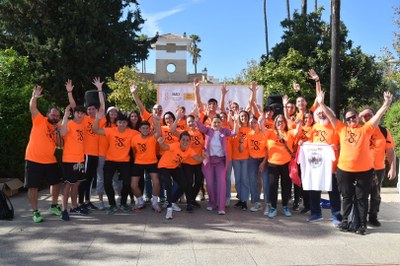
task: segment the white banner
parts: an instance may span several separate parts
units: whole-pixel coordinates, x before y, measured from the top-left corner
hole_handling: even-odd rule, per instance
[[[193,84],[158,84],[158,102],[163,108],[164,112],[169,111],[175,112],[177,106],[180,105],[185,106],[187,115],[192,111],[195,103],[194,91]],[[239,104],[240,108],[245,108],[248,104],[251,93],[249,86],[237,85],[226,85],[228,91],[225,97],[225,107],[226,109],[229,101],[236,102]],[[222,85],[201,85],[200,90],[201,102],[206,105],[210,98],[215,98],[218,102],[218,106],[220,105],[221,95],[221,90]],[[256,100],[262,110],[263,102],[263,87],[259,85],[256,95]]]

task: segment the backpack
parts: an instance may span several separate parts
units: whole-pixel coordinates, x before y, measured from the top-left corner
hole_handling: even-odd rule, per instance
[[[387,141],[387,134],[388,136],[387,129],[386,128],[379,125],[378,126],[379,128],[386,141]]]
[[[7,196],[3,191],[0,191],[0,220],[12,220],[14,217],[14,209],[12,204],[10,200]]]

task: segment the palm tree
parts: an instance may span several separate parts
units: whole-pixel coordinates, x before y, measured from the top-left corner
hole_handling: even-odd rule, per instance
[[[302,15],[305,16],[307,15],[307,0],[302,0],[301,11],[302,9]]]
[[[289,27],[288,28],[289,32],[291,31],[291,27],[290,23],[291,19],[290,6],[290,0],[286,0],[287,13],[287,17],[289,24],[288,23]]]
[[[330,18],[331,26],[331,42],[332,48],[331,69],[330,92],[330,107],[334,110],[337,115],[339,110],[338,99],[340,98],[339,69],[339,61],[340,53],[339,49],[340,41],[340,6],[341,0],[331,0],[331,20]]]
[[[265,30],[266,46],[266,59],[270,58],[269,57],[269,47],[268,34],[268,30],[267,15],[267,11],[266,4],[267,6],[266,0],[264,0],[263,3],[264,3],[263,7],[264,15],[264,22]]]
[[[197,44],[201,42],[200,36],[193,34],[189,36],[192,41],[189,50],[190,55],[191,53],[192,58],[192,62],[195,68],[195,74],[197,74],[197,64],[202,55],[200,55],[201,49],[197,47],[199,46]]]
[[[318,0],[315,0],[314,4],[315,12],[317,12],[318,8]]]

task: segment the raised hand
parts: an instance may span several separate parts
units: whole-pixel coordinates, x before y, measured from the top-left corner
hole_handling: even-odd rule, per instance
[[[101,82],[100,79],[100,77],[95,77],[93,80],[92,84],[96,86],[99,91],[102,91],[102,87],[104,83],[105,82]]]
[[[39,98],[43,96],[41,93],[42,93],[43,89],[41,86],[38,85],[34,87],[32,94],[32,98]]]
[[[133,94],[137,92],[137,88],[134,81],[132,81],[130,85],[130,90],[132,94],[133,92]]]
[[[164,144],[165,138],[166,137],[160,137],[157,139],[158,143],[162,144],[163,142]]]
[[[299,92],[301,88],[300,89],[300,84],[295,82],[293,84],[293,89],[297,92]]]
[[[224,83],[221,88],[221,91],[222,95],[226,95],[229,90],[226,88],[226,84]]]
[[[320,91],[322,92],[319,92],[316,99],[319,105],[320,103],[320,105],[324,104],[324,99],[325,91]]]
[[[384,98],[385,104],[386,104],[390,105],[393,99],[393,95],[389,92],[387,91],[385,92],[384,93]]]
[[[283,95],[285,96],[282,96],[282,100],[283,106],[287,105],[289,101],[289,97],[287,95]]]
[[[68,79],[66,83],[65,84],[65,85],[67,92],[72,92],[74,87],[72,83],[72,80]]]
[[[319,82],[319,77],[314,69],[310,69],[308,73],[311,79],[312,79],[317,82],[318,80]]]

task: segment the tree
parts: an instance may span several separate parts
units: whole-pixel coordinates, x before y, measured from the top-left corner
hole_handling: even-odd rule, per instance
[[[330,92],[330,106],[337,115],[340,107],[338,106],[341,90],[339,82],[339,77],[340,47],[340,0],[331,0],[331,41],[332,45],[331,52],[332,50],[331,63],[331,69]]]
[[[136,40],[137,41],[139,50],[138,53],[138,58],[141,63],[141,72],[144,73],[146,72],[146,60],[148,59],[149,55],[149,51],[151,48],[152,50],[151,45],[157,41],[158,37],[158,32],[156,36],[152,38],[148,38],[148,36],[144,34],[139,35]]]
[[[200,53],[202,49],[198,48],[198,43],[202,42],[201,41],[200,37],[198,35],[192,34],[191,36],[190,34],[190,39],[192,39],[191,45],[190,46],[189,51],[192,57],[192,62],[195,68],[195,74],[197,74],[197,66],[198,62],[201,57]]]
[[[118,0],[112,1],[84,0],[39,0],[35,1],[19,0],[5,0],[0,2],[0,48],[14,47],[21,55],[28,56],[35,72],[35,80],[45,88],[54,101],[59,101],[63,106],[66,102],[64,95],[64,84],[67,79],[72,79],[75,86],[74,95],[77,102],[83,102],[84,91],[92,86],[91,81],[94,76],[99,76],[103,79],[108,76],[112,76],[120,67],[138,63],[143,52],[137,41],[137,33],[144,22],[136,0]]]
[[[306,16],[307,14],[307,0],[302,0],[301,8],[302,12],[301,11],[302,16]]]
[[[134,109],[138,110],[135,104],[131,95],[130,89],[130,85],[133,80],[138,88],[139,97],[147,110],[151,110],[157,100],[157,89],[151,81],[147,81],[142,78],[138,75],[137,69],[131,67],[123,66],[119,71],[114,74],[114,79],[107,79],[107,85],[112,91],[108,98],[109,101],[114,103],[123,111],[128,112]]]
[[[286,0],[287,17],[287,20],[290,24],[291,17],[290,4],[290,0]],[[290,27],[290,25],[288,30],[291,31]]]

